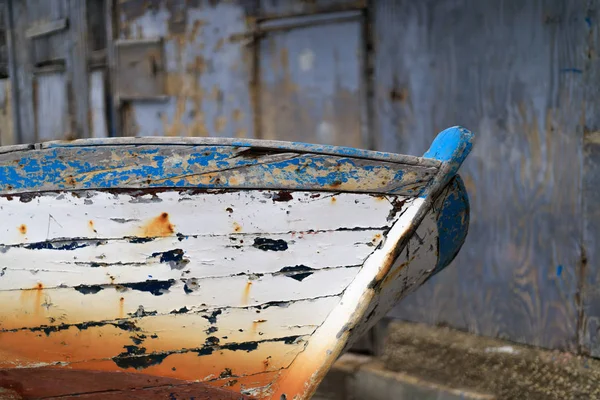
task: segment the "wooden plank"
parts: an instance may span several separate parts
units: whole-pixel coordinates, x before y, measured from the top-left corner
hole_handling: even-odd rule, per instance
[[[271,302],[286,302],[340,294],[352,280],[360,268],[350,268],[340,267],[317,271],[301,281],[282,275],[266,275],[255,277],[241,275],[235,277],[215,278],[205,282],[199,281],[194,282],[193,278],[176,281],[159,281],[150,279],[146,281],[122,285],[107,285],[99,287],[55,288],[45,289],[43,285],[27,291],[16,290],[0,291],[0,321],[4,329],[13,329],[38,326],[44,324],[59,324],[65,319],[74,323],[109,320],[122,318],[129,314],[135,314],[141,305],[144,310],[165,314],[184,308],[239,307],[255,306]]]
[[[297,338],[286,338],[249,344],[250,349],[245,349],[246,344],[241,343],[240,346],[215,346],[215,351],[209,354],[202,354],[202,349],[195,349],[167,354],[156,353],[156,354],[123,356],[114,360],[95,360],[68,364],[72,368],[110,371],[123,370],[127,372],[133,372],[137,370],[146,374],[162,376],[195,381],[204,381],[208,382],[221,378],[232,377],[230,378],[246,377],[256,374],[268,372],[275,372],[287,367],[302,350],[306,344],[307,336]]]
[[[68,25],[68,21],[66,17],[54,20],[48,21],[43,21],[35,23],[25,30],[25,36],[27,39],[31,39],[47,35],[61,31],[67,29]]]
[[[214,193],[180,194],[174,190],[156,193],[142,194],[114,194],[98,192],[78,197],[70,194],[44,195],[25,202],[15,198],[1,197],[4,222],[0,230],[0,242],[4,245],[30,243],[32,249],[47,247],[67,249],[80,246],[67,243],[79,239],[156,238],[160,237],[183,238],[198,235],[274,234],[311,232],[360,229],[384,229],[392,224],[394,219],[412,203],[399,201],[396,207],[386,198],[368,195],[352,194],[331,194],[307,192],[292,192],[292,199],[285,201],[277,201],[280,192],[252,191]],[[96,244],[91,241],[80,245],[94,248]],[[270,218],[256,218],[259,214]],[[57,242],[55,246],[47,241]],[[61,239],[68,241],[61,244]]]
[[[90,71],[89,80],[89,100],[91,117],[90,122],[91,137],[98,138],[104,138],[108,137],[108,113],[106,105],[106,73],[104,69],[98,69]]]
[[[200,2],[190,4],[179,2],[165,2],[156,10],[148,9],[144,1],[130,0],[119,2],[116,10],[117,32],[115,36],[121,39],[150,39],[160,37],[164,38],[164,51],[166,60],[165,93],[168,97],[168,101],[134,101],[126,103],[123,110],[123,127],[125,135],[136,136],[163,135],[173,136],[256,137],[253,127],[253,102],[250,83],[252,62],[251,51],[243,42],[229,40],[230,36],[247,31],[256,1],[234,1],[222,3]]]
[[[80,139],[69,141],[53,141],[40,144],[40,148],[73,147],[80,147],[104,145],[124,146],[131,145],[210,145],[221,146],[250,147],[267,150],[283,150],[304,153],[311,153],[325,155],[346,156],[356,158],[363,158],[378,161],[394,162],[414,166],[420,166],[426,168],[439,168],[441,164],[439,160],[411,155],[361,149],[349,147],[313,144],[298,142],[271,140],[220,138],[183,138],[161,137],[141,137],[137,138],[123,137],[113,137],[105,139]]]
[[[351,10],[360,10],[366,7],[366,0],[323,0],[316,2],[312,2],[293,0],[286,1],[274,0],[264,0],[260,2],[260,14],[259,19],[264,20],[282,18],[300,15],[310,15],[323,14]]]
[[[91,137],[90,130],[90,106],[89,95],[90,91],[88,61],[90,50],[88,47],[89,43],[88,36],[87,1],[73,0],[69,0],[68,5],[69,20],[70,24],[69,31],[69,38],[70,46],[67,58],[67,70],[69,75],[71,107],[70,110],[73,120],[73,133],[72,137],[86,138]]]
[[[241,400],[247,398],[243,395],[222,389],[214,388],[203,383],[194,383],[168,378],[159,378],[148,375],[128,373],[115,373],[100,371],[85,371],[47,368],[32,368],[28,369],[20,369],[0,370],[0,387],[15,387],[16,399],[27,398],[63,399],[68,398],[96,400],[108,398],[112,400],[123,399],[152,399],[179,398],[183,396],[197,400]]]
[[[1,79],[0,82],[0,146],[7,146],[16,144],[17,139],[15,133],[13,115],[14,117],[12,95],[12,85],[10,79]]]
[[[36,129],[37,135],[36,140],[43,141],[61,139],[65,138],[65,134],[71,131],[70,120],[69,102],[67,88],[67,75],[63,72],[51,73],[37,74],[35,78],[36,122]]]
[[[360,19],[356,20],[270,33],[260,42],[260,104],[261,136],[266,139],[284,139],[312,143],[333,144],[364,148],[366,144],[361,133],[361,118],[363,114],[361,96],[362,64],[359,57],[361,45],[361,28]]]
[[[31,51],[21,51],[28,48],[24,32],[29,23],[26,2],[16,1],[10,1],[8,8],[7,18],[9,53],[10,64],[9,65],[9,73],[11,77],[12,87],[12,96],[14,107],[14,121],[15,131],[18,143],[32,143],[36,141],[35,130],[35,119],[33,95],[33,63]]]
[[[293,342],[296,338],[310,335],[324,320],[333,307],[340,301],[338,296],[289,303],[285,306],[253,307],[238,309],[228,308],[202,312],[188,312],[167,315],[139,317],[116,320],[34,327],[0,332],[0,352],[3,356],[0,365],[5,367],[68,362],[72,363],[103,359],[112,359],[124,353],[128,346],[132,348],[130,355],[135,355],[133,349],[144,349],[144,354],[167,354],[195,349],[202,356],[201,348],[208,355],[219,350],[219,346],[225,349],[230,349],[244,342],[249,349],[262,342],[277,341],[282,338]],[[275,371],[280,368],[268,368]]]
[[[139,239],[102,241],[98,239],[66,241],[23,247],[3,247],[1,270],[0,290],[29,289],[42,282],[45,287],[117,284],[124,284],[152,279],[163,281],[194,277],[198,280],[242,274],[256,274],[279,273],[300,279],[311,274],[313,270],[342,266],[361,265],[374,248],[383,238],[384,230],[319,232],[304,235],[295,233],[260,235],[213,236],[166,238],[139,243]],[[71,246],[74,250],[38,249],[43,246],[52,247]],[[82,225],[82,233],[91,229]],[[281,251],[266,251],[270,247]]]
[[[469,191],[473,219],[465,246],[452,266],[400,303],[393,315],[408,320],[447,325],[485,335],[500,336],[532,345],[576,351],[578,334],[577,277],[581,254],[580,245],[582,214],[580,202],[582,93],[580,68],[585,64],[586,8],[578,3],[562,1],[524,3],[516,0],[501,3],[472,1],[382,2],[375,5],[375,35],[378,52],[375,74],[377,109],[377,147],[417,154],[425,150],[436,130],[460,120],[467,126],[477,127],[477,146],[461,172]]]
[[[158,146],[103,147],[102,146],[45,149],[26,154],[13,153],[3,154],[0,158],[0,193],[13,193],[43,190],[76,190],[102,188],[106,189],[178,187],[201,188],[287,189],[296,190],[322,190],[326,188],[341,192],[347,191],[417,195],[430,180],[436,170],[427,168],[343,157],[312,155],[274,151],[266,152],[259,150],[222,146]]]

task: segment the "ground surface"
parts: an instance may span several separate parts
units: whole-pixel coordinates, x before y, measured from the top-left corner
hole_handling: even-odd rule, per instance
[[[477,336],[445,328],[434,328],[426,325],[403,323],[393,323],[389,326],[388,337],[383,358],[383,363],[387,370],[396,371],[418,378],[456,388],[465,388],[491,394],[497,399],[559,400],[576,399],[600,399],[600,360],[591,359],[566,353],[542,350]]]

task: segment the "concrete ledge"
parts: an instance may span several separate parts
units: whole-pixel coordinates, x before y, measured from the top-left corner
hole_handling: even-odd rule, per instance
[[[468,388],[475,391],[493,394],[499,399],[558,400],[600,399],[600,360],[558,351],[551,351],[491,338],[483,337],[451,329],[411,323],[392,322],[388,327],[388,333],[382,360],[387,370],[403,373],[416,378],[438,383],[455,388]]]
[[[382,362],[371,357],[351,354],[344,354],[336,363],[321,385],[313,400],[398,400],[492,400],[496,397],[486,394],[453,388],[431,382],[412,376],[403,373],[387,370]]]

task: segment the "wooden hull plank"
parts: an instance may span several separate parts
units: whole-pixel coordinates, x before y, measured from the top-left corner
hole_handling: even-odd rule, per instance
[[[50,148],[24,152],[15,152],[0,154],[0,193],[6,194],[28,192],[97,189],[152,188],[175,187],[181,188],[230,189],[327,190],[339,192],[361,192],[417,195],[432,178],[438,169],[418,166],[338,156],[279,151],[268,151],[226,146],[99,146]]]

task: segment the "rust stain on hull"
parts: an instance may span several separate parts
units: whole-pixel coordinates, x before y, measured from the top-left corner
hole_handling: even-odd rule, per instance
[[[175,230],[174,225],[170,222],[169,218],[169,214],[166,212],[164,212],[152,220],[146,225],[144,226],[138,236],[145,237],[165,237],[174,234]]]

